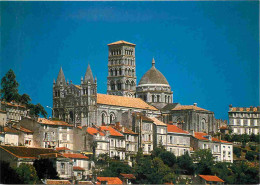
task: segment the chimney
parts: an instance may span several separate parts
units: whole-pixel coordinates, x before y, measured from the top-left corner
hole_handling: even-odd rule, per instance
[[[118,129],[120,129],[120,122],[116,122],[115,128]]]
[[[194,103],[194,106],[197,107],[197,103]]]

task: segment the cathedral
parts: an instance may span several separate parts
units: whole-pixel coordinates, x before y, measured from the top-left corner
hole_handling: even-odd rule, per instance
[[[157,117],[169,124],[176,124],[181,128],[187,130],[213,132],[217,129],[214,126],[214,113],[210,111],[197,107],[197,105],[183,106],[178,103],[173,103],[173,92],[166,78],[155,66],[155,59],[151,60],[151,67],[142,77],[137,86],[136,75],[135,44],[121,40],[113,43],[108,44],[108,65],[107,88],[107,94],[101,94],[97,93],[97,80],[93,76],[92,70],[89,65],[84,76],[81,79],[81,83],[77,85],[65,80],[65,76],[61,67],[57,78],[53,83],[53,118],[55,118],[66,121],[77,126],[89,126],[93,124],[99,125],[106,124],[113,124],[119,122],[126,126],[131,127],[131,117],[133,112],[142,112],[149,116]]]

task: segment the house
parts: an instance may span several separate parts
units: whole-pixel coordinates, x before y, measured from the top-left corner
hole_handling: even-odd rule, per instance
[[[126,156],[128,156],[127,159],[129,165],[132,166],[132,162],[133,164],[135,154],[137,154],[138,148],[138,134],[134,132],[130,129],[124,126],[122,126],[121,127],[120,122],[116,122],[115,126],[112,128],[114,128],[118,131],[123,134],[125,138]]]
[[[0,110],[6,112],[6,122],[12,121],[17,122],[21,120],[22,118],[27,116],[28,115],[28,111],[25,105],[22,105],[13,101],[12,102],[8,102],[2,101],[0,103]]]
[[[43,159],[47,158],[51,160],[58,173],[58,176],[62,179],[70,179],[72,176],[72,164],[68,158],[64,157],[56,151],[52,149],[42,148],[27,147],[21,146],[14,146],[0,145],[0,158],[5,161],[10,163],[10,166],[14,167],[18,167],[21,163],[33,164],[33,162],[37,159]]]
[[[233,163],[233,143],[227,141],[221,140],[221,161],[225,162],[229,162]]]
[[[44,118],[39,118],[36,120],[28,118],[24,118],[16,125],[27,129],[33,132],[33,146],[35,147],[50,148],[62,147],[66,147],[72,150],[73,148],[73,126],[65,122],[46,119]]]
[[[186,152],[190,153],[190,140],[191,134],[188,132],[181,129],[175,125],[169,124],[167,124],[167,148],[166,146],[167,151],[169,151],[175,154],[175,156],[180,156],[184,154]]]
[[[193,184],[202,184],[209,185],[207,184],[223,185],[224,183],[224,181],[218,177],[217,176],[209,175],[199,175],[195,177],[193,181]]]
[[[138,149],[141,148],[142,148],[143,154],[148,155],[150,155],[153,150],[153,138],[154,130],[153,132],[154,126],[153,127],[154,121],[146,116],[142,113],[133,113],[133,131],[137,133],[138,133]]]
[[[111,126],[100,126],[100,131],[104,132],[108,132],[109,136],[108,138],[109,140],[109,156],[112,158],[117,158],[121,160],[125,160],[125,139],[124,135],[119,132],[116,130]]]
[[[153,148],[154,148],[160,145],[164,146],[166,149],[167,143],[167,125],[161,121],[154,117],[149,117],[149,119],[153,120]]]
[[[28,146],[28,147],[32,147],[34,146],[33,143],[33,133],[32,131],[21,126],[16,124],[15,124],[11,126],[13,127],[12,128],[18,131],[19,135],[19,145]]]
[[[72,160],[73,164],[73,170],[74,176],[75,176],[77,180],[86,179],[91,175],[92,175],[92,169],[94,165],[94,162],[89,160],[89,158],[88,157],[83,155],[84,154],[74,153],[64,153],[63,156]]]
[[[97,177],[97,181],[96,184],[115,184],[113,185],[118,184],[123,184],[123,182],[117,177]]]
[[[12,145],[14,146],[18,146],[19,140],[19,132],[16,130],[12,128],[8,127],[4,127],[4,144]]]
[[[137,178],[132,174],[128,174],[120,173],[120,179],[122,180],[123,184],[134,184],[133,181],[134,180]]]
[[[200,132],[193,132],[193,134],[191,138],[191,146],[194,150],[203,149],[210,149],[211,152],[213,156],[214,156],[216,161],[221,161],[221,141],[218,139],[211,136],[206,133]]]

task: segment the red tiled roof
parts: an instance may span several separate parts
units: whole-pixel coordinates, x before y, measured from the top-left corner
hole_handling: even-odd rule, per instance
[[[27,108],[23,105],[19,105],[15,103],[6,102],[2,101],[1,104],[4,104],[10,106],[16,107]]]
[[[106,181],[108,185],[109,184],[123,184],[123,182],[117,177],[97,177],[97,182],[98,180],[97,184],[101,184],[101,182]]]
[[[159,110],[148,104],[141,99],[139,98],[126,97],[122,96],[111,95],[101,94],[97,94],[97,104],[101,104],[117,106],[126,107],[142,109],[157,110]]]
[[[98,131],[98,129],[92,127],[88,127],[86,131],[88,133],[92,135],[96,135],[98,133],[102,136],[106,135],[102,132]]]
[[[187,131],[185,131],[181,129],[175,125],[173,125],[167,124],[167,131],[170,132],[176,133],[189,134],[189,132]]]
[[[12,127],[23,132],[30,133],[34,133],[32,131],[21,126],[13,125]]]
[[[19,146],[12,146],[0,145],[0,149],[1,149],[5,151],[18,158],[27,158],[36,159],[41,155],[45,154],[49,154],[58,153],[58,152],[52,149],[40,148],[29,147]]]
[[[58,121],[50,120],[43,118],[38,118],[38,123],[50,125],[61,126],[73,127],[73,125],[71,125],[63,121]]]
[[[123,41],[125,40],[122,40],[118,41],[108,44],[108,46],[112,45],[125,44],[131,45],[135,46],[135,44],[129,42]]]
[[[207,110],[193,105],[179,105],[181,106],[177,106],[171,110],[196,110],[205,111],[209,111]]]
[[[221,182],[225,182],[223,180],[216,176],[210,175],[199,175],[200,177],[207,181]]]
[[[122,126],[117,127],[116,125],[111,127],[113,127],[113,128],[119,131],[124,133],[125,134],[137,135],[139,135],[130,129],[126,127]]]
[[[6,127],[4,127],[4,132],[9,133],[18,134],[20,133],[16,130],[12,128]]]
[[[76,171],[85,171],[85,169],[81,167],[77,166],[73,166],[73,170]]]
[[[5,111],[0,109],[0,112],[4,113],[8,113]]]
[[[71,150],[69,148],[65,147],[57,147],[54,149],[58,151],[65,150]]]
[[[113,136],[123,136],[123,135],[110,126],[102,126],[100,127],[102,131],[109,131],[110,135]]]
[[[90,159],[88,157],[83,155],[84,154],[80,154],[68,153],[64,153],[63,156],[69,158],[82,159]]]
[[[223,140],[219,140],[223,143],[234,144],[231,142],[225,141]]]
[[[168,126],[166,124],[154,117],[149,117],[149,119],[153,120],[154,123],[159,126]]]
[[[203,136],[207,136],[209,134],[202,132],[195,132],[194,135],[194,137],[200,140],[204,140],[208,141],[208,139]],[[212,140],[212,141],[216,142],[220,142],[220,140],[216,138],[212,137],[211,136]]]
[[[119,174],[125,178],[130,179],[136,179],[136,177],[132,174],[127,174],[121,173]]]
[[[69,180],[57,180],[47,179],[46,182],[46,184],[71,184]]]

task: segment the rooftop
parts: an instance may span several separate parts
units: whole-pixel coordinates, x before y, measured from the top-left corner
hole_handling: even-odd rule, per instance
[[[38,123],[49,125],[58,126],[74,127],[72,126],[74,125],[71,125],[63,121],[56,121],[43,118],[38,118]]]
[[[73,166],[73,171],[85,171],[85,169],[81,167],[77,166]]]
[[[34,133],[32,131],[21,126],[15,125],[12,126],[12,127],[20,131],[27,133]]]
[[[47,179],[46,182],[46,184],[71,184],[69,180],[57,180]]]
[[[14,134],[18,134],[20,133],[16,130],[12,128],[6,127],[4,127],[4,132]]]
[[[108,183],[106,184],[123,184],[123,182],[117,177],[97,177],[97,184],[101,184],[101,182],[105,182],[104,181]]]
[[[122,134],[110,126],[102,126],[99,128],[103,131],[109,131],[110,135],[113,136],[124,136]]]
[[[111,95],[101,94],[97,94],[97,104],[109,105],[125,107],[141,109],[157,110],[156,108],[148,104],[141,99],[140,98],[136,98],[120,96]]]
[[[69,148],[65,147],[57,147],[54,149],[58,151],[67,150],[71,150]]]
[[[161,126],[168,126],[166,124],[154,117],[149,117],[149,119],[154,120],[152,121],[156,124],[154,125]]]
[[[5,151],[18,158],[26,158],[37,159],[40,155],[45,154],[52,154],[57,153],[58,155],[58,152],[52,149],[42,148],[27,147],[21,146],[12,146],[0,145],[0,149],[4,150]]]
[[[88,127],[86,131],[88,133],[92,135],[96,135],[98,133],[102,136],[106,135],[105,134],[97,129],[92,127]]]
[[[204,111],[208,111],[208,110],[198,107],[194,105],[180,105],[175,107],[171,110],[193,110]]]
[[[216,176],[210,175],[199,175],[200,177],[207,181],[211,181],[212,183],[212,181],[217,182],[225,182],[223,180]]]
[[[205,137],[206,136],[209,134],[202,132],[195,132],[194,135],[195,138],[199,140],[203,140],[208,141],[210,140]],[[212,139],[212,141],[217,142],[222,142],[218,139],[213,137],[211,137]]]
[[[120,173],[120,175],[127,179],[136,179],[136,177],[132,174],[128,174]]]
[[[257,111],[257,107],[231,107],[231,110],[228,112],[260,112],[258,111]]]
[[[83,154],[69,153],[64,153],[63,156],[68,158],[75,159],[90,159],[88,157],[83,155]]]
[[[175,125],[167,124],[167,130],[168,132],[177,133],[185,134],[189,134],[190,133],[181,129]]]
[[[125,44],[129,45],[136,46],[135,44],[129,42],[123,41],[125,40],[122,40],[118,41],[108,44],[108,46],[114,45]]]

